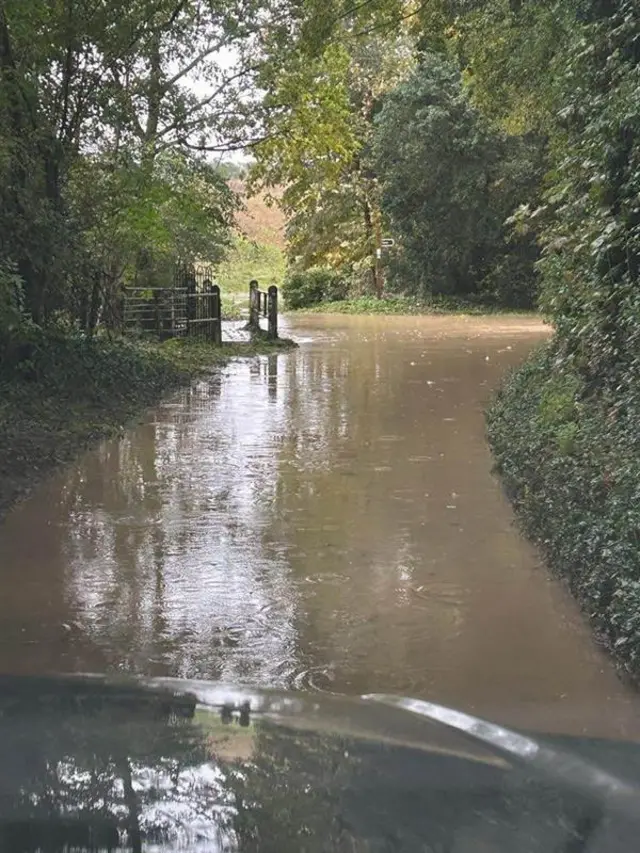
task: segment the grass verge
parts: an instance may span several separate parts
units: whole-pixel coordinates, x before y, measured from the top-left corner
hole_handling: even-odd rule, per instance
[[[495,307],[473,302],[465,301],[456,297],[436,296],[427,301],[399,295],[389,295],[379,299],[372,296],[366,296],[334,302],[324,302],[290,313],[313,314],[325,314],[329,313],[358,315],[425,315],[454,313],[472,315],[503,314],[532,314],[532,310],[522,311]]]
[[[257,279],[263,289],[267,289],[271,284],[281,285],[285,274],[285,259],[284,252],[279,247],[254,241],[240,235],[236,235],[227,257],[218,267],[217,274],[224,294],[229,293],[240,293],[248,299],[248,290],[249,282],[253,279]]]
[[[640,679],[640,406],[629,401],[636,396],[631,394],[626,402],[590,394],[577,374],[559,364],[553,342],[543,347],[509,378],[487,412],[488,437],[496,460],[496,467],[525,532],[541,549],[553,571],[565,579],[591,621],[598,636],[627,672]]]
[[[224,364],[231,358],[273,353],[295,346],[292,342],[257,340],[252,343],[224,344],[222,348],[214,348],[208,344],[175,340],[160,343],[86,338],[54,332],[35,331],[18,349],[18,356],[0,369],[0,519],[10,506],[53,468],[74,458],[79,451],[100,439],[116,434],[125,425],[169,391]]]

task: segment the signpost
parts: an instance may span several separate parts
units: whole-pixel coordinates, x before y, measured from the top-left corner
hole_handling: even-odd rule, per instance
[[[393,247],[395,243],[394,239],[389,237],[381,237],[378,230],[376,236],[380,241],[375,250],[375,260],[373,272],[374,278],[374,284],[378,297],[382,298],[384,285],[383,271],[381,263],[384,250],[387,250]]]

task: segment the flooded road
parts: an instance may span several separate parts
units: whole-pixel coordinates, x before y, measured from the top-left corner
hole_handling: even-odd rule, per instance
[[[483,405],[505,371],[523,358],[544,332],[537,322],[524,318],[375,318],[334,316],[297,318],[287,330],[301,342],[299,351],[237,363],[175,395],[117,440],[106,442],[54,477],[8,516],[0,531],[0,672],[117,671],[202,678],[341,693],[392,692],[427,698],[514,725],[568,732],[640,737],[640,700],[618,680],[611,662],[598,650],[566,589],[548,575],[514,527],[511,512],[493,476],[484,436]]]

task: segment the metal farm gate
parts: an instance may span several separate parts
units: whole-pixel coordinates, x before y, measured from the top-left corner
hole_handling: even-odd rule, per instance
[[[213,283],[213,275],[210,268],[180,265],[175,269],[173,286],[132,286],[124,289],[124,331],[137,331],[153,333],[162,339],[191,336],[205,338],[220,346],[222,339],[220,287]]]

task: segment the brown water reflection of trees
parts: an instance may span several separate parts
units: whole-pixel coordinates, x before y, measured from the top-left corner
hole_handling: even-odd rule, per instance
[[[270,433],[271,420],[282,421],[282,407],[274,407],[266,386],[274,375],[272,362],[257,361],[229,368],[242,373],[242,394],[220,395],[225,386],[223,377],[197,384],[158,410],[157,417],[86,457],[69,475],[55,510],[64,553],[66,598],[75,602],[75,625],[105,654],[109,666],[151,674],[173,674],[251,681],[268,680],[288,653],[294,638],[290,631],[285,561],[262,552],[261,531],[265,524],[264,503],[275,490],[273,459],[262,451],[263,436]]]
[[[478,471],[486,478],[486,459],[474,471],[473,460],[484,453],[481,412],[472,391],[478,392],[486,378],[485,357],[468,358],[464,338],[439,341],[436,349],[428,340],[411,341],[411,332],[395,341],[390,333],[377,336],[374,329],[370,341],[350,340],[348,347],[308,352],[291,367],[288,402],[291,427],[280,445],[278,494],[267,539],[288,542],[288,557],[295,580],[309,591],[297,613],[301,648],[311,650],[308,664],[325,670],[315,686],[344,690],[390,689],[409,690],[414,673],[425,680],[425,654],[437,668],[442,644],[456,634],[462,614],[457,599],[444,590],[445,600],[438,600],[439,590],[428,589],[421,599],[420,587],[428,585],[459,539],[456,513],[449,512],[444,505],[457,502],[452,493],[472,490]],[[468,383],[442,382],[451,376],[463,376]]]
[[[403,580],[387,566],[411,563],[410,540],[391,506],[378,507],[380,449],[375,440],[398,426],[388,422],[397,376],[382,361],[383,342],[359,351],[355,370],[352,351],[338,349],[330,355],[316,350],[238,365],[221,386],[199,385],[158,412],[158,417],[90,456],[67,486],[65,511],[71,519],[67,535],[70,591],[80,603],[82,627],[116,664],[129,670],[281,684],[292,682],[323,660],[322,646],[312,624],[315,602],[310,600],[307,575],[338,575],[349,570],[345,556],[368,568],[369,612]],[[329,591],[325,585],[313,593],[325,601]]]
[[[0,542],[0,581],[7,593],[0,602],[0,669],[124,671],[266,684],[327,687],[348,692],[376,689],[424,692],[424,681],[449,653],[465,612],[457,596],[460,568],[475,558],[472,537],[460,535],[459,516],[444,508],[454,490],[483,494],[488,480],[480,407],[474,394],[486,379],[484,354],[467,355],[464,337],[433,342],[411,324],[382,327],[366,317],[362,329],[355,320],[345,336],[292,353],[240,363],[179,393],[142,423],[90,453],[52,481],[6,522]],[[484,536],[475,550],[485,555],[498,550],[486,535],[481,513],[492,513],[481,502],[472,509]],[[455,590],[420,590],[436,576]]]

